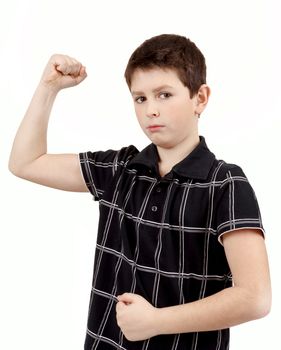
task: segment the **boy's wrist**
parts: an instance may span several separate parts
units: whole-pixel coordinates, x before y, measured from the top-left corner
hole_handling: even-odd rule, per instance
[[[41,93],[50,96],[50,97],[53,96],[55,97],[58,93],[60,90],[50,86],[45,83],[41,81],[40,81],[37,87],[37,90]]]
[[[184,324],[178,320],[181,318],[183,320],[183,316],[186,312],[186,310],[188,306],[187,304],[180,304],[182,305],[177,305],[159,308],[157,310],[156,322],[157,334],[176,334],[185,332],[189,332],[186,321],[185,319]]]
[[[167,307],[161,307],[163,308],[158,308],[156,309],[155,326],[157,334],[158,335],[165,334],[169,334],[169,332],[167,328]]]

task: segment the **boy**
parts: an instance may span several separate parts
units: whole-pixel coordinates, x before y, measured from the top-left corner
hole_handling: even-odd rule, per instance
[[[141,153],[132,145],[120,149],[74,154],[47,154],[46,135],[49,115],[56,95],[60,89],[76,85],[87,77],[85,69],[77,60],[64,55],[53,55],[47,65],[14,141],[8,169],[15,175],[40,184],[68,191],[89,191],[99,203],[100,217],[94,266],[93,282],[89,307],[87,334],[84,349],[184,350],[223,350],[229,348],[229,327],[265,316],[269,312],[271,304],[271,290],[268,263],[259,208],[254,192],[241,168],[217,159],[208,148],[204,137],[198,135],[198,119],[207,105],[210,89],[206,83],[206,69],[204,56],[193,42],[181,35],[163,34],[148,39],[133,52],[125,71],[125,77],[132,96],[138,122],[151,142]]]

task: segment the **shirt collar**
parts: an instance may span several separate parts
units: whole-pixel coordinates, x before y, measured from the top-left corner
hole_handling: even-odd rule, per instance
[[[172,171],[178,174],[178,175],[190,178],[202,179],[203,180],[207,179],[208,174],[215,159],[215,155],[208,149],[204,136],[199,136],[200,140],[199,144],[182,160],[173,166]],[[158,168],[159,156],[157,148],[155,144],[151,143],[135,156],[127,165],[129,167],[136,165],[143,165],[153,170],[158,175]]]

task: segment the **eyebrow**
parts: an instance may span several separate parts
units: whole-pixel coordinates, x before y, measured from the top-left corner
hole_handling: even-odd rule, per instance
[[[152,90],[153,92],[157,92],[165,88],[173,88],[172,86],[165,84],[166,85],[162,85]],[[134,95],[145,94],[141,91],[132,91],[131,94]]]

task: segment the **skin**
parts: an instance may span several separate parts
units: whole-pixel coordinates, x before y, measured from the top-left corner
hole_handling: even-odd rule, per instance
[[[269,312],[271,307],[271,284],[267,254],[264,239],[260,229],[240,229],[235,231],[230,231],[221,236],[226,255],[233,277],[233,286],[203,299],[189,303],[162,308],[156,308],[141,296],[133,293],[125,293],[117,297],[116,312],[117,323],[127,339],[131,341],[144,340],[160,334],[174,334],[188,332],[208,331],[226,328],[266,316]],[[196,146],[199,142],[198,127],[198,114],[202,113],[207,104],[211,89],[205,84],[200,87],[197,94],[190,98],[188,88],[183,85],[173,70],[163,70],[159,68],[145,70],[135,70],[133,77],[130,91],[141,91],[141,94],[132,94],[137,118],[142,129],[147,136],[157,147],[160,156],[159,167],[160,174],[164,175],[174,165],[187,156]],[[147,126],[152,124],[165,125],[158,131],[152,132],[147,130]],[[152,91],[163,84],[167,84],[173,86],[157,92]]]
[[[128,340],[134,341],[147,339],[159,334],[174,334],[184,332],[205,331],[229,327],[267,315],[271,306],[271,286],[266,248],[260,230],[240,229],[235,232],[231,231],[223,235],[222,239],[226,255],[234,280],[234,286],[206,298],[190,303],[157,309],[141,296],[133,293],[125,293],[117,297],[116,310],[117,323]],[[34,182],[55,188],[71,191],[87,191],[79,169],[76,154],[47,154],[47,128],[52,106],[58,92],[62,89],[77,85],[87,77],[85,67],[72,57],[56,54],[51,56],[15,138],[9,161],[9,169],[16,175]],[[211,89],[206,85],[202,85],[194,97],[190,98],[188,89],[183,86],[173,70],[152,69],[144,71],[137,70],[133,77],[131,91],[141,90],[143,98],[134,103],[136,114],[141,127],[150,140],[156,144],[160,156],[159,169],[162,175],[191,152],[199,142],[198,129],[198,114],[202,113],[207,104]],[[162,124],[166,127],[153,133],[145,128],[152,123]],[[155,88],[165,83],[173,86],[173,90],[153,92]],[[172,96],[163,93],[168,91]]]
[[[132,76],[131,90],[137,119],[143,131],[146,135],[157,147],[160,159],[159,168],[167,172],[177,163],[188,155],[195,147],[199,143],[198,128],[198,114],[201,114],[207,104],[210,93],[210,88],[205,84],[202,85],[196,95],[190,98],[189,89],[182,84],[174,70],[169,69],[165,70],[158,68],[146,70],[137,69]],[[146,127],[153,124],[165,125],[157,131],[152,132]],[[165,84],[172,86],[172,88],[166,88],[153,93],[153,89]],[[142,94],[135,94],[136,91],[143,92]]]

